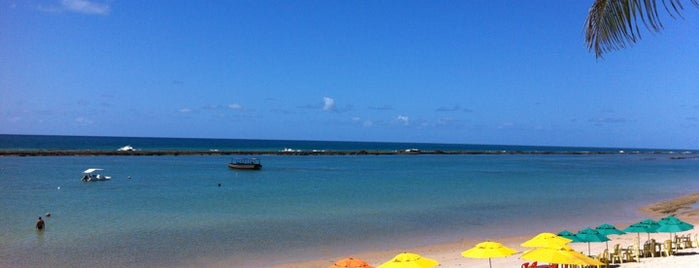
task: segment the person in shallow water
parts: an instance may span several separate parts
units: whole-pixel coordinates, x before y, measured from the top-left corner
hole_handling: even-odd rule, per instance
[[[44,228],[44,222],[42,218],[40,217],[39,217],[37,222],[36,225],[37,230],[43,230]]]

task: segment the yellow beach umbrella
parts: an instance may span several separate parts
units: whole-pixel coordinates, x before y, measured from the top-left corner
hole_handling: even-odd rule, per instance
[[[603,265],[600,261],[591,258],[583,254],[578,252],[567,246],[562,246],[558,247],[545,247],[529,250],[523,253],[520,259],[526,260],[561,264],[584,265]]]
[[[555,234],[551,233],[544,232],[537,235],[531,239],[521,244],[521,246],[526,247],[559,247],[564,246],[568,243],[572,242],[572,240],[567,238],[562,237]]]
[[[507,247],[497,242],[486,241],[476,245],[476,246],[463,252],[462,251],[462,256],[469,258],[488,258],[490,267],[492,268],[491,258],[496,257],[505,257],[517,253],[517,251],[513,249]]]
[[[437,261],[429,258],[426,258],[414,253],[402,253],[397,255],[391,260],[377,267],[378,268],[431,268],[440,264]]]

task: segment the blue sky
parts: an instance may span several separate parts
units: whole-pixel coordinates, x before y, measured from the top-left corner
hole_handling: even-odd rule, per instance
[[[25,134],[277,139],[456,143],[699,149],[699,10],[687,3],[683,20],[663,19],[665,29],[660,33],[643,32],[643,39],[632,47],[608,54],[599,61],[583,45],[583,24],[590,1],[244,1],[0,0],[0,134]]]

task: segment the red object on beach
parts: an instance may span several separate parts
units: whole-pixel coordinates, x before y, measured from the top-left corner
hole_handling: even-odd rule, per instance
[[[370,265],[364,261],[360,259],[356,259],[349,257],[351,258],[346,258],[338,261],[334,264],[328,267],[329,268],[372,268],[374,267]]]

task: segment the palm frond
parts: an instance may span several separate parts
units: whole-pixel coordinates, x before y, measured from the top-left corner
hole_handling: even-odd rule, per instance
[[[586,33],[585,34],[585,42],[589,50],[594,51],[596,57],[601,58],[604,53],[614,50],[622,49],[628,45],[632,45],[641,39],[641,32],[638,25],[642,23],[645,27],[651,31],[658,32],[663,28],[658,10],[657,0],[595,0],[590,9],[585,22]],[[681,0],[662,0],[662,5],[667,13],[673,18],[676,16],[682,17],[680,11],[684,9]],[[690,0],[692,4],[699,8],[699,0]]]

